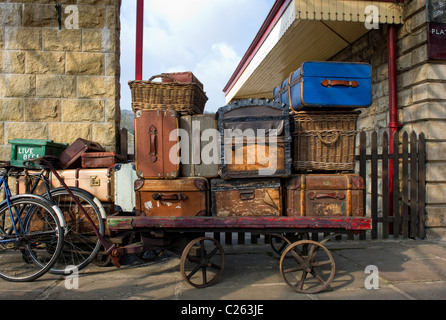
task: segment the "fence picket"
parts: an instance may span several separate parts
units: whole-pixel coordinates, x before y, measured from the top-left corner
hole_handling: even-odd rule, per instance
[[[389,153],[388,155],[389,140],[387,132],[384,132],[382,142],[382,224],[383,222],[382,230],[382,238],[389,238],[389,222],[390,224],[389,215],[389,178],[388,176],[389,172],[388,167],[389,169]]]
[[[378,163],[377,140],[377,132],[373,131],[371,135],[371,199],[378,199],[378,191],[377,193],[378,185]],[[372,235],[372,239],[378,239],[378,205],[377,201],[372,201],[371,204],[372,229],[371,233]]]
[[[426,238],[425,227],[425,196],[426,190],[425,192],[426,174],[426,162],[425,137],[424,133],[419,134],[418,147],[418,194],[419,198],[417,203],[418,205],[418,237],[422,239]]]
[[[415,132],[412,132],[410,136],[410,197],[410,237],[414,238],[417,236],[418,212],[418,182],[417,149],[417,136]]]
[[[400,212],[399,207],[400,209],[399,202],[400,197],[399,186],[399,158],[400,160],[399,153],[399,137],[398,132],[395,132],[393,138],[393,160],[392,164],[393,168],[393,191],[392,195],[393,201],[392,205],[393,207],[393,238],[399,238],[401,218]]]

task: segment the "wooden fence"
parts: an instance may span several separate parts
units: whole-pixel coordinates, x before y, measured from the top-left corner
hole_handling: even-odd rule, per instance
[[[390,153],[388,132],[383,133],[381,141],[381,149],[379,153],[378,140],[378,135],[375,131],[370,134],[370,145],[369,152],[367,152],[367,136],[365,132],[359,133],[359,154],[356,158],[359,162],[359,174],[365,179],[367,187],[364,199],[365,208],[370,211],[373,227],[371,234],[372,239],[387,238],[391,235],[395,238],[401,237],[406,238],[425,238],[425,194],[426,160],[425,137],[422,132],[419,136],[414,132],[410,133],[404,132],[400,134],[396,132],[393,138],[393,148],[396,152]]]
[[[360,132],[358,136],[359,142],[359,152],[356,156],[358,172],[364,179],[366,184],[366,190],[364,194],[364,207],[367,214],[371,215],[373,228],[371,232],[363,233],[356,237],[349,235],[346,239],[385,239],[390,237],[397,238],[425,238],[425,188],[426,164],[425,137],[422,132],[418,137],[415,132],[409,133],[405,132],[401,133],[396,132],[393,141],[393,150],[398,152],[390,153],[389,137],[386,131],[379,140],[377,132],[373,130],[368,137],[366,132]],[[247,234],[242,233],[214,233],[215,238],[221,240],[223,235],[225,244],[244,244],[248,241],[252,244],[263,243],[269,243],[272,239],[268,236],[263,237],[255,234]],[[315,233],[310,235],[312,239],[317,241],[323,235]],[[338,240],[345,237],[337,237]]]

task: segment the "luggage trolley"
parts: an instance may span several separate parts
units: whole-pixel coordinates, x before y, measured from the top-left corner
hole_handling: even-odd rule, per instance
[[[329,240],[339,234],[353,234],[363,232],[371,229],[371,219],[366,217],[293,217],[275,216],[253,217],[167,217],[113,216],[107,217],[107,227],[111,235],[109,239],[100,232],[79,202],[51,164],[45,157],[31,160],[48,168],[54,175],[72,198],[82,213],[92,225],[92,229],[103,246],[105,252],[116,267],[120,267],[119,261],[121,257],[127,254],[140,254],[149,251],[159,254],[167,250],[181,255],[180,266],[181,273],[186,282],[197,288],[209,287],[218,282],[222,275],[225,263],[225,255],[223,247],[217,239],[206,236],[206,233],[227,232],[250,232],[258,234],[268,234],[283,241],[283,245],[274,251],[281,255],[280,262],[280,273],[287,284],[296,292],[311,294],[326,290],[334,278],[335,272],[335,262],[331,252],[323,245]],[[118,238],[121,234],[136,233],[140,235],[137,242],[129,241],[123,241],[121,245],[113,241],[113,237]],[[313,232],[322,232],[331,234],[320,242],[309,240],[306,235]]]
[[[326,290],[334,278],[335,272],[335,262],[331,252],[323,245],[329,240],[339,234],[354,234],[371,229],[371,219],[362,217],[187,217],[144,217],[116,216],[107,218],[108,229],[112,232],[140,231],[142,235],[140,243],[116,248],[109,253],[115,264],[119,266],[118,260],[125,254],[143,252],[149,250],[159,253],[163,250],[168,250],[181,255],[180,266],[181,273],[186,282],[197,288],[203,288],[211,286],[218,282],[222,275],[225,264],[225,255],[223,247],[217,239],[206,236],[206,233],[219,232],[250,232],[260,234],[267,234],[283,240],[283,244],[274,250],[281,255],[280,262],[280,272],[285,282],[295,291],[301,293],[316,293]],[[332,234],[320,242],[309,240],[306,235],[313,232],[324,232]]]

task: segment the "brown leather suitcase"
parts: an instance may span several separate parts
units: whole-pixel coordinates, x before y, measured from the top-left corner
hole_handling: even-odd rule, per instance
[[[231,216],[282,216],[282,192],[280,179],[273,178],[271,179],[246,179],[228,180],[216,179],[211,181],[212,212],[214,216],[226,217]]]
[[[184,116],[180,117],[180,127],[187,135],[181,138],[181,152],[182,156],[181,167],[181,175],[185,177],[196,177],[215,178],[219,176],[220,162],[220,148],[216,117],[215,114],[202,114],[204,115]]]
[[[218,114],[218,129],[220,133],[221,141],[221,175],[222,179],[240,178],[285,177],[291,175],[291,141],[289,121],[289,110],[285,105],[268,100],[260,99],[248,99],[234,102],[219,109]]]
[[[179,177],[180,168],[179,147],[179,116],[174,110],[138,110],[135,114],[135,162],[138,177],[142,179],[175,179]]]
[[[184,217],[207,216],[209,211],[209,187],[207,179],[203,178],[181,178],[174,180],[149,180],[139,179],[135,181],[136,214],[141,216],[158,217]]]
[[[81,157],[82,158],[81,162],[82,168],[108,168],[113,166],[118,163],[125,163],[126,161],[125,157],[112,152],[89,152],[87,153],[83,153]]]
[[[351,174],[312,174],[308,175],[298,175],[290,177],[285,183],[286,191],[285,200],[286,216],[337,216],[341,217],[360,216],[364,216],[363,199],[363,194],[365,186],[363,178],[357,175]]]
[[[168,76],[162,78],[162,82],[167,83],[168,83],[172,82],[171,78],[172,79],[179,82],[186,83],[194,83],[198,84],[201,89],[203,90],[204,88],[203,84],[199,81],[193,73],[189,71],[185,72],[167,73],[162,73],[163,76]]]
[[[59,157],[60,165],[62,169],[75,169],[81,167],[81,157],[83,153],[90,152],[105,152],[105,149],[98,143],[80,138],[79,138],[60,154]]]

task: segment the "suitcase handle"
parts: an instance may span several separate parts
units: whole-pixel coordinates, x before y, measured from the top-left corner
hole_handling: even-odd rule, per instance
[[[162,74],[160,75],[156,75],[151,77],[148,81],[150,84],[154,79],[159,78],[167,78],[171,80],[172,82],[177,83],[178,83],[178,81],[172,78],[170,75],[166,74]]]
[[[326,87],[339,86],[343,86],[355,88],[359,86],[359,84],[357,81],[341,80],[332,80],[326,79],[321,82],[322,86]]]
[[[345,198],[345,194],[342,192],[326,193],[310,192],[308,195],[308,196],[310,200],[326,198],[331,198],[335,199],[344,200]]]
[[[331,146],[335,144],[339,139],[341,135],[339,131],[331,130],[326,132],[332,132],[336,134],[332,140],[324,139],[319,131],[316,132],[316,134],[319,140],[324,144],[328,146]]]
[[[239,196],[240,200],[244,201],[251,200],[255,199],[255,192],[253,191],[240,191]]]
[[[156,193],[152,195],[152,198],[155,200],[168,201],[178,201],[185,200],[188,198],[186,194],[181,193],[175,194],[166,194]]]
[[[150,135],[149,144],[150,142],[149,151],[150,159],[152,163],[155,163],[157,160],[157,129],[156,127],[152,125],[149,130],[149,137]]]

